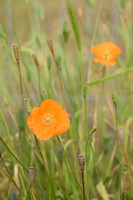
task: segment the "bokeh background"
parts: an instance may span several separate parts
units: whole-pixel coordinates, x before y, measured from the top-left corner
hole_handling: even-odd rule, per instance
[[[60,90],[60,86],[54,62],[47,44],[47,39],[52,39],[55,53],[63,86],[66,105],[71,121],[71,131],[62,136],[65,147],[73,165],[73,168],[79,181],[81,181],[79,170],[78,157],[79,152],[84,154],[84,147],[88,134],[94,127],[98,127],[97,134],[93,136],[91,141],[94,152],[88,146],[88,167],[86,172],[86,176],[90,181],[87,186],[87,199],[101,199],[105,200],[112,199],[119,199],[119,167],[116,146],[116,136],[115,138],[116,127],[114,107],[111,96],[113,94],[115,95],[118,103],[118,121],[121,161],[123,169],[122,174],[122,200],[133,200],[133,153],[133,124],[133,70],[122,74],[105,82],[106,86],[106,94],[103,90],[102,83],[94,85],[88,88],[86,96],[86,104],[84,105],[82,89],[82,84],[89,83],[102,78],[102,66],[93,62],[93,56],[91,52],[91,47],[96,44],[100,44],[104,42],[112,42],[119,46],[122,50],[122,54],[117,58],[117,66],[106,67],[106,76],[112,75],[123,71],[133,66],[133,0],[71,0],[72,9],[77,23],[76,31],[78,33],[76,37],[74,30],[75,26],[72,22],[66,0],[0,0],[0,135],[13,151],[19,156],[18,124],[19,124],[18,114],[20,113],[21,104],[18,71],[12,48],[12,44],[17,44],[19,49],[21,70],[23,83],[24,94],[24,98],[30,98],[33,106],[39,106],[40,102],[39,95],[37,70],[31,55],[35,53],[40,63],[41,83],[41,91],[46,91],[48,98],[52,98],[63,104]],[[60,145],[56,139],[46,143],[40,142],[41,148],[50,172],[51,181],[48,186],[45,182],[46,174],[42,177],[43,164],[31,133],[26,126],[26,132],[28,155],[27,167],[33,165],[39,172],[36,173],[36,178],[49,196],[49,199],[82,199],[82,195],[73,179],[72,174],[66,159],[65,159]],[[0,148],[7,167],[18,184],[25,193],[29,191],[26,187],[22,170],[1,143]],[[11,199],[15,199],[17,193],[12,182],[7,177],[3,171],[1,171],[0,182],[0,200]],[[46,199],[38,189],[34,185],[31,199]],[[12,148],[11,141],[13,142],[15,148]],[[100,180],[97,175],[97,170],[100,178]]]

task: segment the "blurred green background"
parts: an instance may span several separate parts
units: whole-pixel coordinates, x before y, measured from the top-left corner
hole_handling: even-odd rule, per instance
[[[39,150],[32,133],[28,129],[27,124],[23,125],[18,70],[12,48],[12,44],[17,44],[19,49],[20,61],[24,94],[24,98],[31,98],[31,106],[39,107],[40,102],[38,86],[38,78],[37,69],[34,63],[31,55],[35,53],[38,59],[40,65],[41,83],[41,91],[46,91],[48,98],[52,98],[56,100],[64,106],[55,64],[47,44],[47,39],[52,39],[54,48],[54,51],[62,84],[66,104],[65,107],[71,119],[71,129],[65,134],[61,136],[64,147],[70,159],[73,169],[78,180],[81,185],[81,177],[78,160],[78,153],[85,155],[86,144],[88,148],[88,157],[84,159],[86,163],[85,172],[85,182],[87,199],[91,200],[106,200],[110,199],[133,200],[133,194],[133,127],[132,123],[133,119],[133,69],[128,72],[123,71],[133,66],[133,0],[73,0],[69,1],[63,0],[0,0],[0,111],[0,136],[5,142],[13,153],[23,164],[22,168],[13,158],[3,143],[0,143],[0,152],[11,175],[10,179],[1,159],[0,193],[0,200],[10,199],[12,200],[20,198],[11,177],[13,177],[24,195],[22,199],[47,199],[82,200],[82,192],[76,182],[68,162],[64,154],[61,146],[57,139],[53,138],[47,142],[39,141],[40,148],[44,157],[49,175],[49,181],[45,172],[43,162]],[[106,67],[106,72],[105,76],[112,76],[110,80],[99,84],[95,83],[87,88],[86,98],[84,98],[83,89],[83,85],[101,79],[102,75],[103,66],[93,62],[93,56],[91,52],[91,47],[96,44],[100,44],[104,42],[112,42],[119,46],[122,50],[122,54],[118,57],[116,66]],[[42,192],[34,183],[31,190],[28,186],[28,177],[25,173],[24,167],[28,168],[34,166],[36,173],[35,177],[44,191]],[[119,166],[119,158],[117,153],[116,134],[116,125],[114,105],[111,97],[113,93],[116,97],[118,105],[118,125],[119,147],[121,163],[121,170]],[[95,126],[97,131],[91,138],[88,143],[86,143],[88,136]],[[19,139],[20,125],[25,131],[23,132],[24,138]],[[124,73],[114,78],[114,74],[124,72]],[[121,177],[121,198],[120,195],[120,175]],[[25,110],[25,120],[29,117]],[[23,148],[23,155],[20,154]],[[103,89],[106,85],[106,91]]]

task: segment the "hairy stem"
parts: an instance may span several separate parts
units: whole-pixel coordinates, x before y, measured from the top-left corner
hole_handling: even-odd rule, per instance
[[[0,140],[7,150],[14,158],[23,168],[28,174],[28,170],[24,167],[22,163],[14,154],[9,148],[0,136]],[[38,183],[36,179],[34,177],[34,181],[38,187],[42,192],[46,198],[47,199],[49,199],[48,195],[47,195],[43,189]]]
[[[119,143],[118,128],[118,117],[117,108],[117,104],[116,99],[114,95],[112,95],[112,99],[115,107],[115,116],[116,126],[116,130],[117,144],[117,152],[119,164],[119,188],[120,196],[120,200],[122,200],[122,196],[121,185],[121,161],[119,149]]]
[[[22,196],[21,192],[18,186],[12,177],[12,176],[5,164],[4,160],[1,153],[0,152],[0,157],[3,165],[9,176],[16,187],[17,188],[20,195],[21,196]]]

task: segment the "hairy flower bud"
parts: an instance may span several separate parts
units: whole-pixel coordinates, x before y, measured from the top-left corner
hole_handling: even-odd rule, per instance
[[[81,172],[84,172],[84,156],[81,154],[79,154],[79,163]]]
[[[19,61],[19,55],[18,46],[15,44],[13,44],[13,49],[15,58],[18,63]]]

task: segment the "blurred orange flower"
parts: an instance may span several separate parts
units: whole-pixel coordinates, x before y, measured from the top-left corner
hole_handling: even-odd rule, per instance
[[[121,54],[121,49],[116,45],[112,43],[108,42],[106,43],[104,43],[100,45],[97,45],[93,46],[91,50],[97,57],[93,59],[96,62],[100,62],[101,64],[109,66],[117,64],[116,63],[116,61],[114,60],[117,56]]]
[[[70,126],[70,120],[67,113],[62,107],[59,103],[51,99],[46,99],[48,100],[45,100],[41,103],[40,108],[33,108],[27,120],[27,123],[32,132],[35,134],[38,139],[43,140],[47,140],[51,138],[52,136],[56,136],[61,134],[67,131]]]

